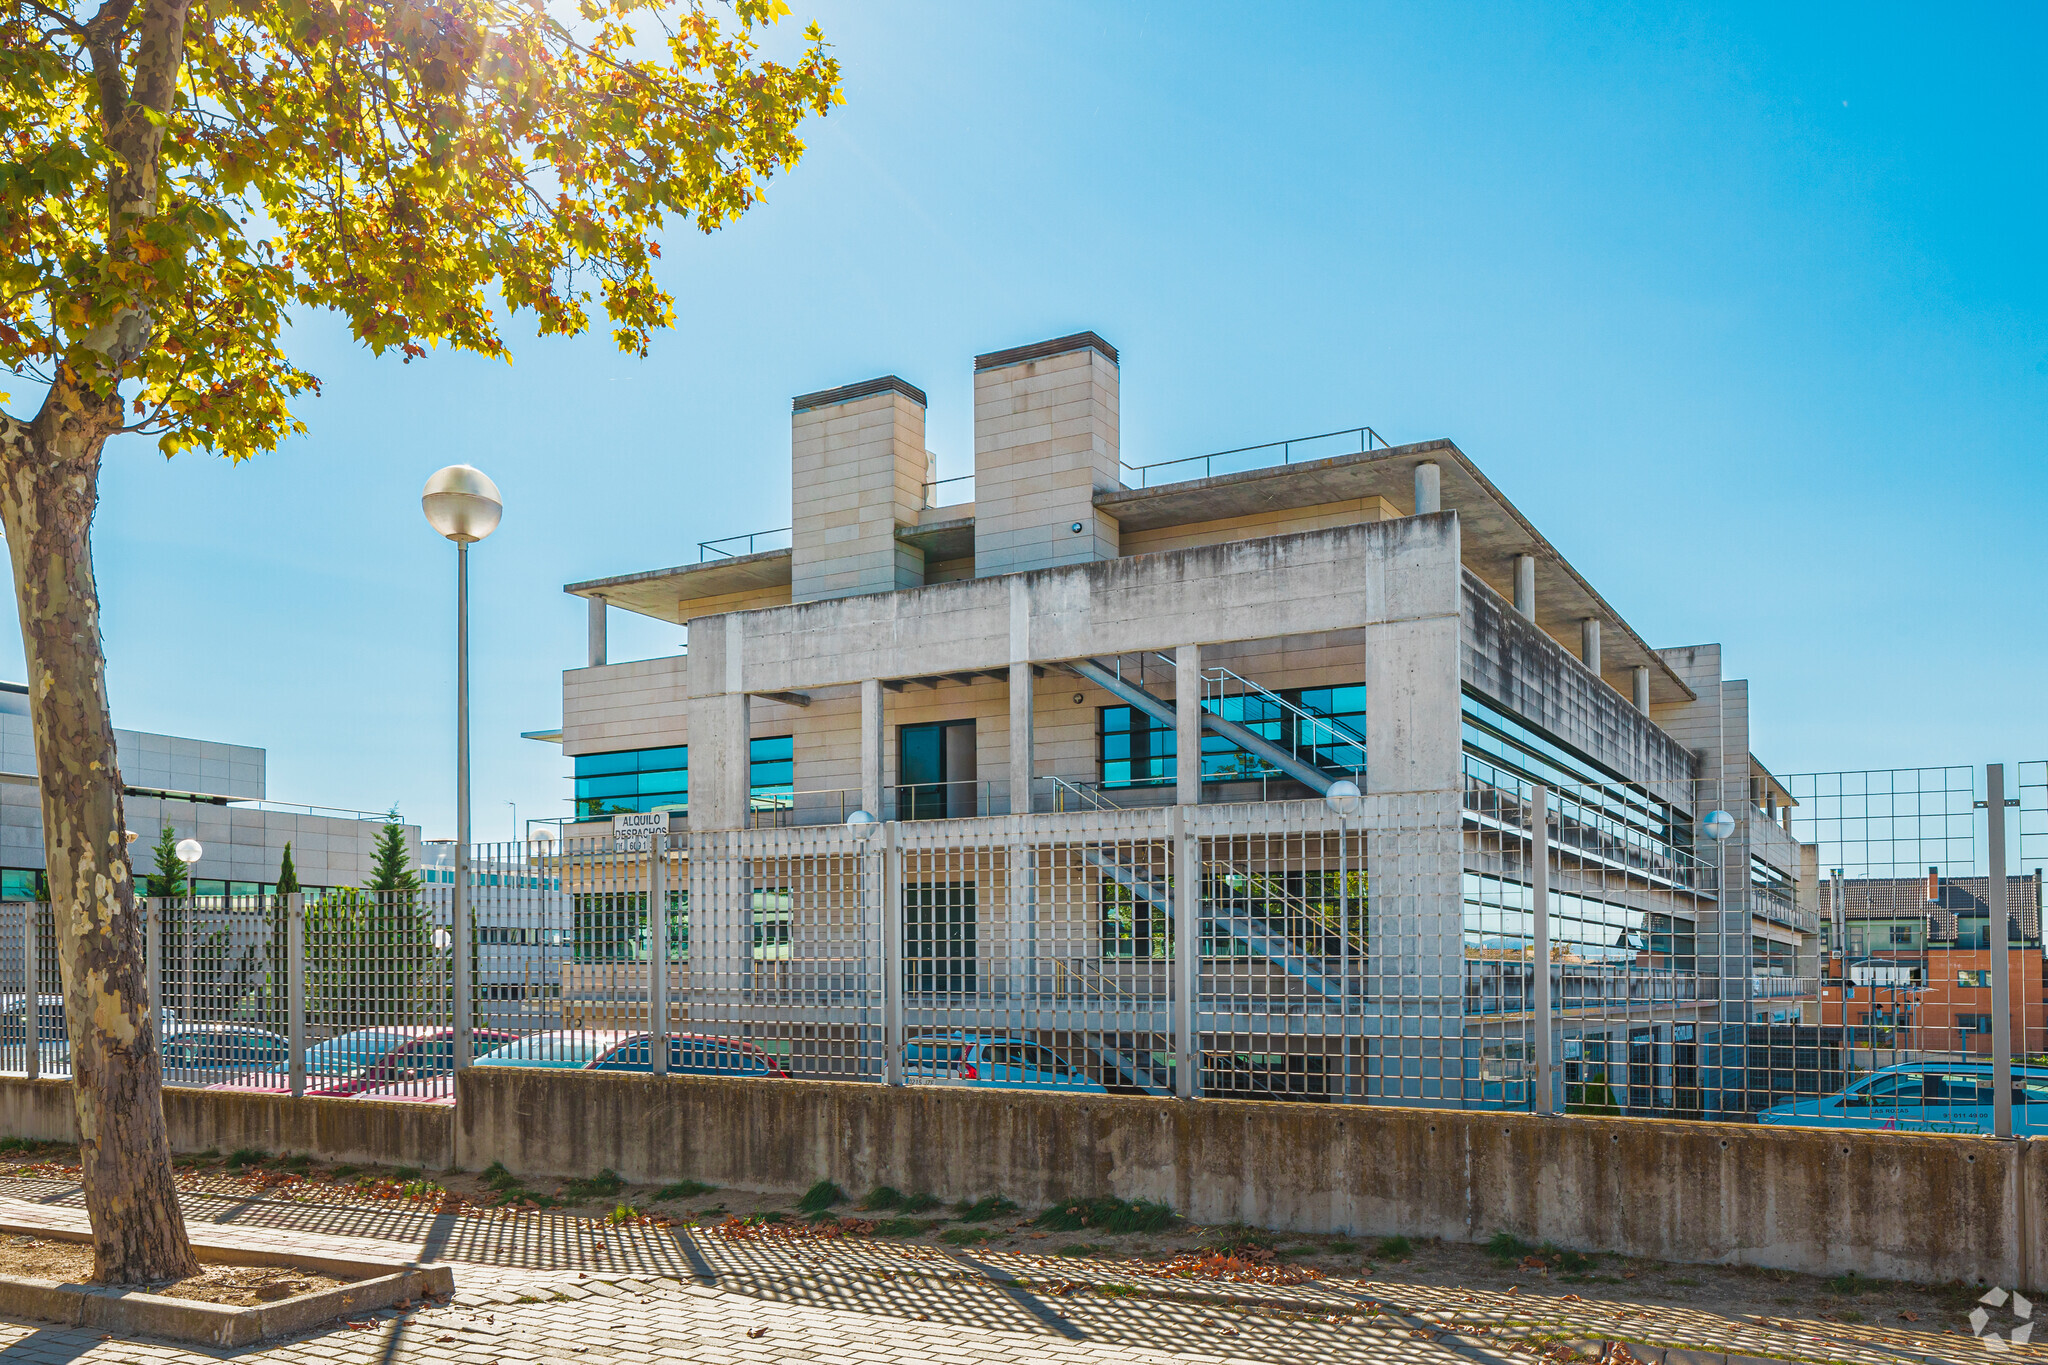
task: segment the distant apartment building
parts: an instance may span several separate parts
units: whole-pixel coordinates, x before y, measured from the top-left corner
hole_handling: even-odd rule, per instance
[[[1996,1021],[1991,1002],[1992,928],[1988,877],[1947,877],[1932,869],[1924,878],[1823,878],[1818,887],[1827,967],[1821,986],[1821,1022],[1848,1026],[1862,1045],[1929,1053],[1988,1054]],[[2048,962],[2041,931],[2043,877],[2039,871],[2007,877],[2008,1020],[2015,1049],[2030,1054],[2048,1053]]]
[[[1029,852],[1035,834],[1102,811],[1230,812],[1244,841],[1208,840],[1201,875],[1205,957],[1264,965],[1237,1016],[1218,1009],[1209,1046],[1250,1056],[1288,1027],[1278,1000],[1359,995],[1354,969],[1371,981],[1362,1020],[1289,1034],[1317,1076],[1349,1075],[1361,1048],[1371,1097],[1441,1104],[1489,1103],[1488,1060],[1530,1000],[1527,844],[1484,852],[1486,811],[1525,812],[1534,785],[1604,784],[1618,795],[1564,814],[1559,836],[1587,850],[1610,843],[1653,872],[1641,893],[1556,897],[1553,957],[1585,978],[1662,972],[1661,1009],[1581,1047],[1648,1048],[1652,1108],[1689,1066],[1696,1093],[1703,1027],[1797,1019],[1814,994],[1814,858],[1789,834],[1789,793],[1751,753],[1749,684],[1724,676],[1718,645],[1654,648],[1452,441],[1387,445],[1370,431],[1137,469],[1122,463],[1118,351],[1093,333],[975,357],[973,490],[939,481],[925,439],[926,393],[895,375],[796,396],[791,413],[792,522],[786,541],[741,536],[689,563],[567,584],[589,604],[589,659],[564,674],[562,745],[574,762],[574,813],[584,831],[616,813],[669,810],[686,816],[691,837],[772,826],[792,837],[862,810],[980,848],[978,868],[900,889],[915,951],[947,954],[967,967],[913,976],[914,993],[985,1000],[1072,989],[1146,952],[1146,906],[1163,884],[1125,854]],[[1341,778],[1362,786],[1370,924],[1339,983],[1335,936],[1270,930],[1277,903],[1334,885],[1336,843],[1314,843],[1283,875],[1245,872],[1300,823],[1336,830],[1318,798]],[[756,856],[744,890],[693,850],[687,873],[689,914],[756,913],[747,899],[778,895],[801,957],[806,894]],[[685,651],[626,663],[608,660],[607,611],[626,610],[688,629]],[[1129,1061],[1134,1037],[1074,1026],[1058,1044],[1145,1090],[1191,1084]],[[1731,838],[1706,839],[1698,822],[1718,806],[1739,817]],[[941,943],[931,939],[931,898],[952,897]],[[576,957],[608,951],[578,920]],[[1359,1098],[1362,1082],[1323,1080],[1330,1098]],[[1255,914],[1238,913],[1250,883],[1269,901]]]
[[[118,729],[115,733],[126,823],[138,836],[130,851],[140,877],[151,871],[150,849],[164,826],[200,841],[205,852],[193,871],[194,892],[204,897],[267,894],[274,890],[284,848],[290,842],[297,878],[308,892],[362,884],[370,874],[373,847],[383,820],[374,814],[267,801],[267,757],[262,748]],[[39,786],[26,687],[0,682],[0,900],[41,900],[40,879],[46,867]],[[407,826],[408,840],[418,849],[418,829]]]

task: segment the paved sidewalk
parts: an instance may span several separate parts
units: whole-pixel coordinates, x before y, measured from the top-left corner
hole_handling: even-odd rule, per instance
[[[410,1205],[343,1206],[197,1196],[185,1200],[194,1233],[298,1250],[447,1262],[456,1270],[454,1303],[375,1318],[262,1349],[222,1353],[0,1321],[0,1353],[9,1362],[190,1362],[244,1357],[282,1365],[443,1361],[594,1365],[599,1362],[844,1360],[862,1365],[953,1365],[1030,1360],[1058,1362],[1417,1362],[1536,1360],[1540,1347],[1616,1339],[1658,1347],[1635,1356],[1683,1363],[1779,1359],[1864,1365],[1985,1360],[1983,1345],[1967,1337],[1816,1321],[1740,1321],[1674,1306],[1652,1307],[1548,1293],[1508,1294],[1393,1282],[1324,1280],[1288,1287],[1159,1280],[1118,1261],[948,1250],[876,1240],[782,1243],[540,1214],[505,1220],[441,1213]],[[84,1226],[75,1184],[0,1179],[0,1220],[49,1227]],[[2044,1348],[2024,1348],[2007,1359],[2048,1361]]]

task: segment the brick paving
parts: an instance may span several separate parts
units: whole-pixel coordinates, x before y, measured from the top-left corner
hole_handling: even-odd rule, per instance
[[[192,1195],[185,1202],[195,1236],[311,1252],[448,1262],[456,1273],[453,1303],[379,1315],[266,1347],[225,1352],[0,1320],[0,1357],[9,1362],[176,1363],[248,1358],[284,1365],[397,1365],[410,1361],[583,1365],[664,1361],[744,1362],[845,1361],[857,1365],[976,1365],[980,1362],[1271,1362],[1424,1362],[1534,1360],[1538,1344],[1614,1338],[1668,1348],[1671,1365],[1769,1359],[1878,1365],[1985,1360],[1984,1347],[1967,1337],[1814,1320],[1741,1321],[1689,1309],[1540,1293],[1509,1294],[1386,1281],[1322,1281],[1286,1288],[1163,1281],[1133,1273],[1126,1264],[864,1241],[785,1244],[541,1214],[506,1220],[472,1218],[409,1206],[358,1207]],[[0,1180],[0,1220],[47,1227],[83,1227],[77,1187],[47,1180]],[[2005,1359],[2048,1362],[2048,1348],[2009,1351]]]

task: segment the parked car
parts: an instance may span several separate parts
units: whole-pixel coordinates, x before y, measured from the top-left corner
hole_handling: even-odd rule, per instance
[[[168,1033],[161,1048],[165,1084],[192,1086],[268,1072],[289,1062],[290,1042],[276,1033],[251,1026],[232,1024],[209,1024],[176,1029]]]
[[[612,1049],[635,1035],[628,1031],[606,1030],[558,1030],[529,1034],[477,1060],[479,1065],[532,1067],[550,1069],[585,1069]]]
[[[38,997],[36,1017],[39,1043],[45,1046],[56,1043],[69,1045],[64,1000],[62,994],[43,994]],[[25,997],[19,994],[0,996],[0,1047],[20,1048],[25,1041]],[[164,1032],[168,1035],[182,1028],[179,1014],[174,1008],[164,1007],[161,1011]]]
[[[788,1074],[771,1055],[751,1041],[685,1033],[668,1037],[668,1074],[701,1075],[768,1076],[788,1079]],[[589,1066],[594,1071],[651,1073],[652,1035],[637,1034],[618,1044]]]
[[[378,1088],[419,1082],[453,1072],[454,1031],[449,1028],[410,1026],[378,1026],[336,1036],[308,1049],[305,1059],[306,1095],[347,1096]],[[278,1093],[290,1091],[289,1071],[281,1069],[207,1087],[211,1089]],[[503,1031],[483,1029],[473,1031],[473,1047],[479,1052],[515,1041],[518,1035]]]
[[[622,1031],[559,1030],[528,1035],[476,1058],[476,1066],[651,1073],[651,1034]],[[669,1040],[669,1070],[671,1074],[788,1076],[771,1055],[749,1041],[697,1035],[672,1035]],[[358,1098],[454,1105],[456,1099],[453,1075],[442,1075],[423,1082],[399,1083],[362,1092]]]
[[[1988,1133],[1992,1131],[1993,1083],[1990,1064],[1977,1062],[1909,1062],[1882,1068],[1834,1095],[1793,1101],[1762,1110],[1756,1118],[1764,1124],[1950,1133]],[[2016,1135],[2048,1136],[2048,1067],[2015,1063],[2013,1070],[2013,1127]]]
[[[1051,1049],[1022,1038],[958,1032],[915,1036],[904,1044],[904,1076],[913,1083],[1000,1086],[1100,1094],[1108,1093],[1104,1086],[1071,1068]]]

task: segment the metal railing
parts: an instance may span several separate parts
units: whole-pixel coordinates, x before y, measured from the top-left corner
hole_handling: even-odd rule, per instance
[[[1905,800],[1802,786],[1795,822],[1825,871],[1794,882],[1795,911],[1822,910],[1828,941],[1803,934],[1754,891],[1746,812],[1711,838],[1704,812],[1747,810],[1704,783],[1673,797],[1686,820],[1655,857],[1632,854],[1590,814],[1621,808],[1619,787],[1468,782],[1463,791],[1367,794],[1340,816],[1321,801],[1117,808],[1084,784],[1056,781],[1053,812],[779,824],[737,830],[600,833],[477,848],[465,923],[454,922],[452,889],[149,902],[148,956],[170,1082],[452,1103],[454,1060],[465,1035],[481,1066],[534,1062],[595,1067],[1355,1103],[1394,1103],[1981,1132],[2002,1120],[1967,1097],[2011,1091],[2014,1132],[2048,1122],[2048,1043],[2036,874],[2025,866],[2005,886],[2019,934],[2008,997],[1993,1005],[1994,956],[1965,921],[1990,899],[1996,854],[1970,834],[1972,782],[1939,782]],[[59,1076],[69,1065],[48,909],[0,905],[0,1069]],[[2018,790],[2022,861],[2048,854],[2048,765],[2023,765]],[[1851,861],[1849,850],[1883,841],[1885,857]],[[1854,953],[1841,952],[1843,923],[1861,926]],[[1923,935],[1888,949],[1894,924]]]
[[[1304,461],[1388,448],[1389,444],[1371,427],[1360,427],[1133,466],[1128,464],[1120,465],[1124,472],[1137,478],[1135,485],[1126,477],[1125,486],[1149,487],[1153,472],[1200,464],[1200,473],[1179,473],[1172,482],[1292,463],[1298,453]],[[1217,469],[1219,460],[1230,468]]]
[[[788,548],[792,527],[786,527],[740,534],[718,539],[698,542],[701,563],[711,561],[714,556],[721,559],[742,557],[771,550]],[[777,537],[784,538],[778,543],[774,543]]]
[[[922,496],[922,506],[927,509],[942,506],[956,506],[972,503],[974,499],[973,482],[976,476],[971,473],[928,482],[923,485]],[[938,490],[962,484],[968,485],[964,497],[954,497],[950,503],[939,503],[935,496]],[[952,490],[956,493],[963,491],[956,487]]]

